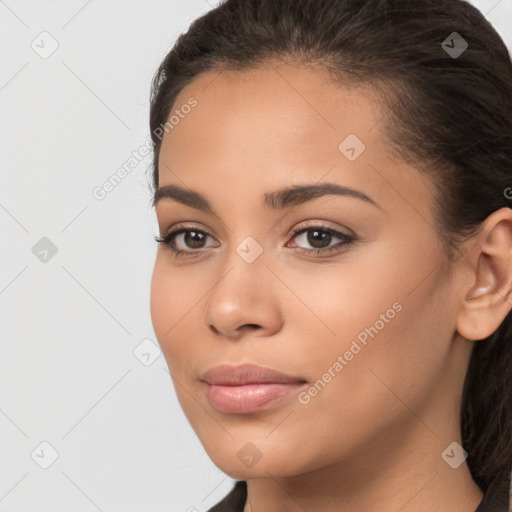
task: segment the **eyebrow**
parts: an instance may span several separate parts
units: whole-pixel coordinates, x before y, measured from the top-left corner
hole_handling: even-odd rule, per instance
[[[264,194],[264,204],[267,208],[278,210],[286,208],[290,206],[296,206],[323,196],[332,195],[346,196],[356,198],[362,200],[382,209],[375,201],[361,191],[348,187],[332,183],[324,183],[317,184],[296,185]],[[216,214],[206,197],[199,193],[179,186],[175,184],[171,184],[160,187],[155,191],[153,199],[153,206],[156,206],[161,200],[170,199],[207,213]]]

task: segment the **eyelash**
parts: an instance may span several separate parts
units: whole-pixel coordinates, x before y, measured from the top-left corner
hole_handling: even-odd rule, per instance
[[[338,253],[351,247],[357,238],[323,226],[314,224],[307,224],[297,229],[292,232],[292,239],[293,239],[305,232],[314,230],[327,233],[332,236],[341,240],[338,244],[319,249],[306,249],[298,247],[299,253],[308,254]],[[177,235],[191,231],[212,237],[208,232],[191,227],[187,228],[178,228],[169,231],[166,235],[156,236],[154,240],[167,246],[172,250],[176,257],[193,257],[206,250],[201,249],[190,251],[176,249],[174,240]]]

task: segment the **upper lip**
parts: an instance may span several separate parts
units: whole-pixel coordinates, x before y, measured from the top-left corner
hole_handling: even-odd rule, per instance
[[[235,366],[224,364],[210,368],[202,375],[201,380],[209,384],[218,385],[241,385],[259,383],[302,383],[307,381],[301,377],[288,375],[270,368],[249,363]]]

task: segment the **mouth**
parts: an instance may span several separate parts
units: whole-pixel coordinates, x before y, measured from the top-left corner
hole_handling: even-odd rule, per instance
[[[201,381],[209,402],[217,411],[229,414],[247,414],[261,410],[301,389],[308,382],[303,378],[286,374],[267,367],[251,364],[245,364],[237,366],[224,364],[210,369],[202,375]]]
[[[256,383],[241,385],[217,385],[204,383],[206,395],[211,405],[220,412],[231,414],[249,414],[263,409],[275,402],[296,392],[303,387],[306,383],[294,382],[296,383]]]

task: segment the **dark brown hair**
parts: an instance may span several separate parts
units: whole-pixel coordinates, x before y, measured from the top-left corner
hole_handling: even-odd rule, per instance
[[[461,242],[477,233],[486,217],[499,208],[511,206],[510,195],[505,192],[512,184],[512,66],[509,52],[499,35],[477,9],[464,0],[243,0],[227,0],[193,22],[188,31],[180,36],[161,64],[153,80],[151,92],[150,127],[154,145],[153,186],[158,188],[158,160],[164,126],[180,91],[203,72],[250,69],[266,63],[278,61],[321,66],[335,80],[361,86],[375,93],[388,112],[380,128],[389,140],[391,150],[402,159],[428,174],[436,185],[435,216],[439,235],[451,259]],[[499,327],[488,339],[471,342],[475,344],[465,380],[460,413],[462,442],[469,455],[467,462],[474,480],[485,493],[492,482],[499,487],[507,486],[512,462],[512,316],[510,312]],[[461,55],[449,54],[454,31],[469,45]]]

